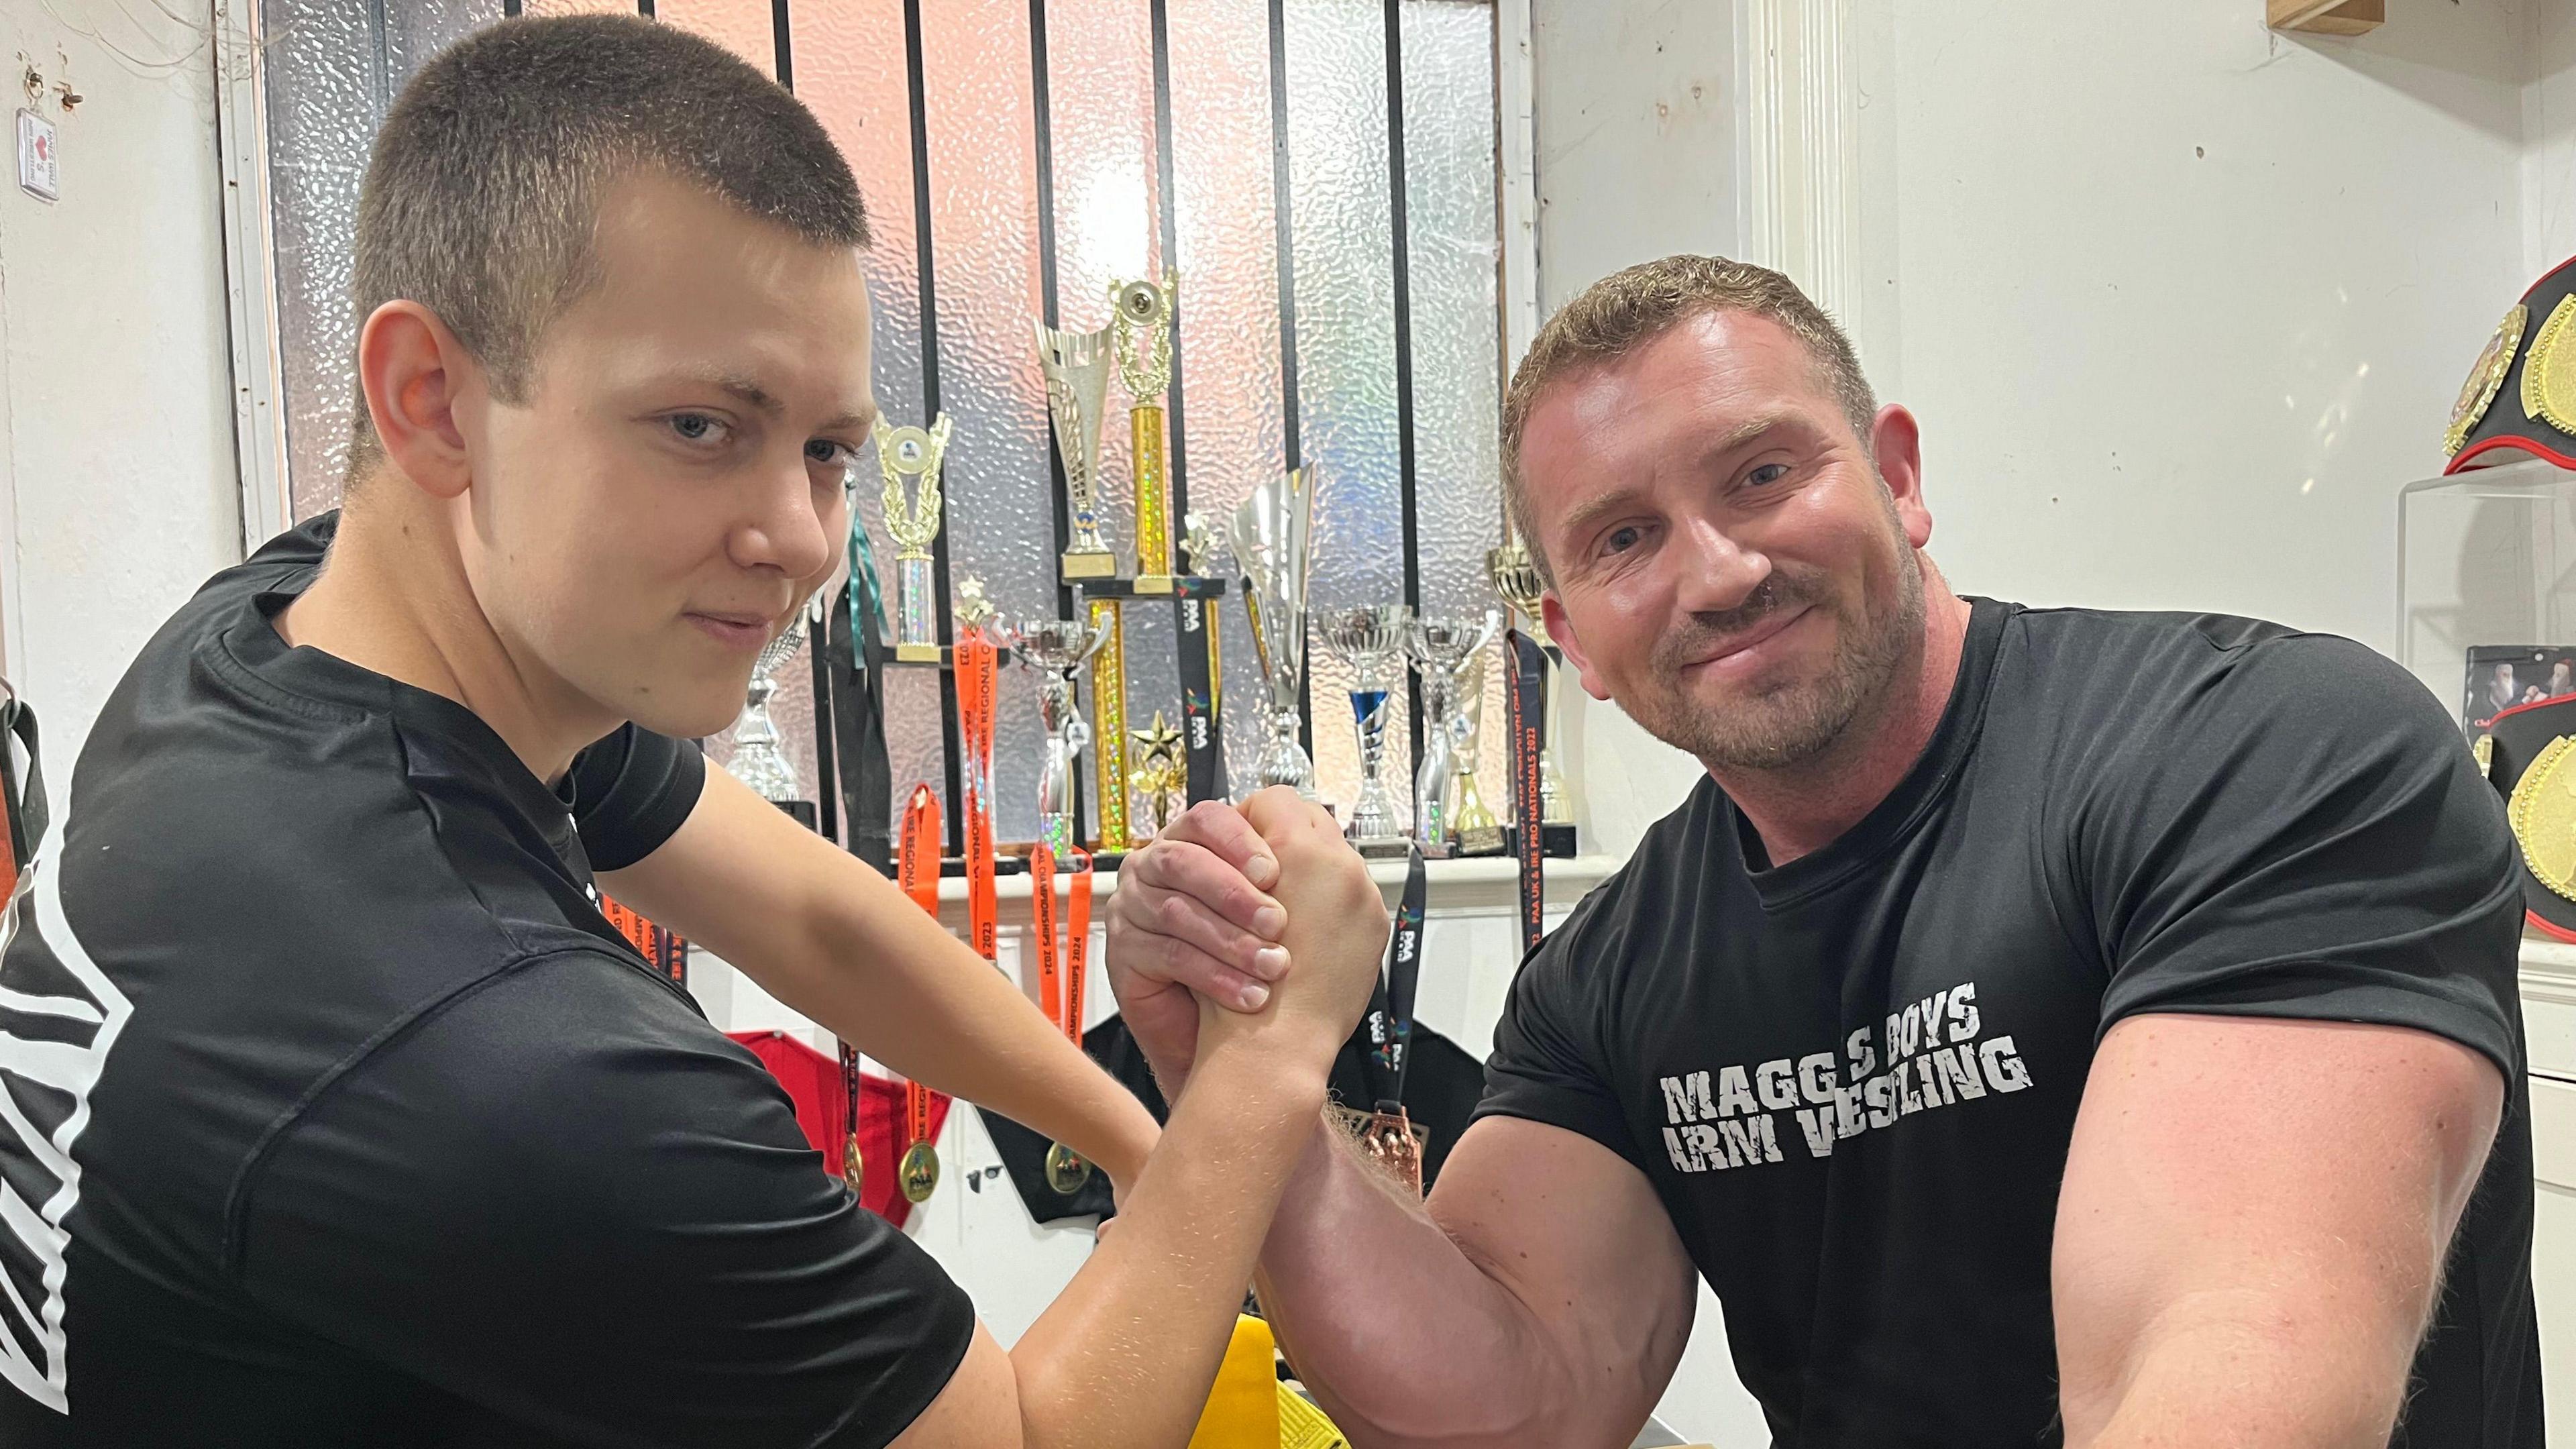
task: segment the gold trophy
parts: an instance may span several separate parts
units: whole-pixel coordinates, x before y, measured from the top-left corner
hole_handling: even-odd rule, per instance
[[[1459,722],[1451,785],[1453,804],[1452,819],[1460,856],[1482,856],[1504,854],[1506,844],[1503,827],[1482,798],[1477,779],[1480,760],[1481,713],[1483,702],[1484,659],[1480,656],[1470,656],[1457,673],[1456,717]]]
[[[1125,851],[1131,844],[1128,822],[1128,732],[1126,727],[1123,616],[1122,602],[1115,598],[1092,598],[1088,602],[1090,624],[1102,641],[1092,662],[1091,681],[1095,750],[1095,792],[1099,850],[1107,852]]]
[[[1560,682],[1563,657],[1548,635],[1538,603],[1545,588],[1525,542],[1516,537],[1487,555],[1489,577],[1498,595],[1529,622],[1530,636],[1540,646],[1546,662],[1542,690],[1543,740],[1539,763],[1540,783],[1540,819],[1543,826],[1573,826],[1575,798],[1558,765],[1558,743],[1563,734]]]
[[[1035,329],[1055,439],[1064,466],[1070,539],[1061,559],[1061,577],[1068,580],[1104,579],[1117,574],[1116,559],[1102,535],[1099,519],[1098,486],[1102,416],[1111,361],[1111,328],[1072,334],[1039,323]]]
[[[1139,594],[1171,594],[1173,573],[1164,411],[1161,401],[1171,376],[1171,332],[1177,304],[1178,270],[1168,268],[1160,288],[1147,280],[1111,283],[1116,360],[1124,386],[1134,400],[1131,415],[1136,555],[1135,591]]]
[[[1130,776],[1131,784],[1144,799],[1146,812],[1152,820],[1152,834],[1158,837],[1176,813],[1188,785],[1182,733],[1170,727],[1163,711],[1157,709],[1150,729],[1131,732],[1140,760]]]
[[[899,661],[937,663],[940,658],[930,546],[939,532],[942,511],[941,468],[952,422],[943,412],[927,430],[918,427],[878,428],[877,439],[883,483],[883,514],[886,530],[896,543],[895,593],[896,635],[893,657]],[[918,478],[917,488],[907,491],[906,478]]]

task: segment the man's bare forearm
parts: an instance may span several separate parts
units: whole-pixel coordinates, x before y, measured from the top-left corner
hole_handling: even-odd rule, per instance
[[[1318,1119],[1262,1253],[1258,1296],[1297,1372],[1358,1449],[1548,1443],[1564,1449],[1582,1449],[1549,1422],[1570,1394],[1563,1366],[1522,1302],[1479,1267],[1424,1209],[1358,1156],[1338,1129]]]
[[[1276,1209],[1301,1150],[1300,1122],[1314,1118],[1324,1098],[1325,1048],[1245,1041],[1211,1051],[1201,1062],[1117,1222],[1070,1284],[1011,1351],[1028,1445],[1060,1449],[1179,1447],[1189,1439],[1218,1368],[1271,1214]]]

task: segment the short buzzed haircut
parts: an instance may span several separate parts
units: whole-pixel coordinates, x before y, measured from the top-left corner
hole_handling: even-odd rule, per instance
[[[825,247],[865,247],[870,239],[862,197],[847,163],[813,114],[777,83],[724,48],[690,33],[630,15],[506,19],[438,54],[405,85],[376,137],[358,209],[353,293],[360,320],[391,299],[415,300],[436,314],[483,365],[503,402],[524,402],[543,330],[599,280],[593,243],[600,199],[615,180],[657,169]],[[354,486],[380,453],[362,394],[355,411],[347,484]]]
[[[1507,515],[1551,588],[1555,580],[1533,526],[1519,462],[1528,415],[1545,388],[1566,376],[1616,361],[1642,348],[1686,320],[1713,312],[1743,312],[1767,318],[1802,341],[1818,369],[1820,382],[1833,395],[1866,449],[1878,409],[1849,338],[1837,323],[1783,274],[1754,264],[1717,257],[1679,254],[1626,268],[1592,284],[1548,318],[1515,371],[1504,399],[1501,456]]]

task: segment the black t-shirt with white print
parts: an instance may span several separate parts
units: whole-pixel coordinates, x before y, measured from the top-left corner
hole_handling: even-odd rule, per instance
[[[1829,847],[1775,868],[1728,798],[1707,779],[1525,963],[1501,1024],[1480,1111],[1551,1123],[1604,1143],[1647,1174],[1718,1300],[1738,1373],[1790,1449],[2057,1444],[2050,1237],[2072,1127],[2099,1036],[2138,1012],[2184,1012],[2380,1023],[2432,1031],[2483,1053],[2507,1076],[2508,1116],[2459,1235],[2397,1443],[2421,1449],[2534,1449],[2543,1442],[2531,1288],[2532,1166],[2516,977],[2518,910],[2512,845],[2500,809],[2435,700],[2392,664],[2353,642],[2227,617],[2035,610],[1978,599],[1954,696],[1925,754],[1889,798]]]
[[[0,967],[0,1444],[16,1449],[86,1446],[881,1446],[946,1385],[973,1332],[970,1305],[928,1257],[825,1174],[778,1083],[637,955],[600,915],[591,873],[634,863],[671,836],[698,800],[704,769],[695,747],[626,727],[584,752],[559,793],[540,783],[482,721],[458,704],[279,639],[271,620],[312,579],[337,520],[326,515],[209,582],[149,643],[107,702],[79,757]]]

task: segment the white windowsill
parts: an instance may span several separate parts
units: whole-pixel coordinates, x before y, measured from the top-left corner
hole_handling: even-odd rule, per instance
[[[1514,909],[1517,903],[1518,863],[1507,856],[1426,861],[1427,911],[1434,914]],[[1620,858],[1595,854],[1545,860],[1543,870],[1546,899],[1550,909],[1570,906],[1624,863]],[[941,879],[941,921],[956,928],[964,928],[966,882],[961,876]],[[1372,860],[1370,872],[1392,904],[1404,885],[1405,860]],[[1031,877],[1023,873],[999,877],[995,885],[1001,902],[1024,902],[1030,897]],[[1119,873],[1106,871],[1097,877],[1095,901],[1114,893]],[[1014,912],[1005,915],[1005,928],[1009,925]]]

